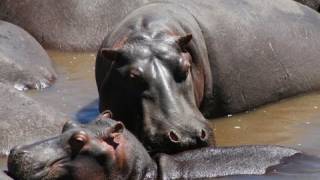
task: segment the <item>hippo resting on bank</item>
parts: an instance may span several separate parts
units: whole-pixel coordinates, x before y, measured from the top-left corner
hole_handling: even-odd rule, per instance
[[[51,61],[46,52],[36,40],[24,30],[17,26],[4,21],[0,21],[0,82],[12,84],[15,88],[20,90],[33,89],[40,89],[45,88],[49,86],[53,83],[56,78],[56,74],[52,66]]]
[[[310,7],[311,8],[319,12],[320,12],[320,0],[294,0],[296,1]]]
[[[74,179],[72,180],[89,179],[99,180],[106,179],[184,179],[207,178],[221,176],[240,174],[264,174],[269,167],[279,164],[282,159],[290,157],[300,152],[295,150],[277,146],[246,146],[223,148],[205,148],[188,151],[174,155],[158,154],[153,160],[149,155],[143,146],[129,131],[125,129],[122,123],[112,120],[105,114],[97,118],[97,120],[85,125],[80,125],[69,122],[64,125],[62,135],[55,137],[29,145],[20,146],[12,149],[8,159],[8,167],[9,175],[18,180],[31,179],[35,180],[40,179]]]
[[[59,133],[62,125],[66,122],[65,115],[59,112],[56,112],[51,108],[36,101],[26,96],[26,95],[10,86],[0,82],[0,150],[0,157],[8,155],[11,148],[17,145],[27,143],[32,143],[41,139],[51,137]]]
[[[320,85],[320,14],[300,4],[290,0],[213,0],[173,0],[168,2],[151,3],[135,10],[119,23],[103,42],[97,56],[96,63],[96,79],[99,92],[100,108],[101,112],[107,109],[112,111],[115,119],[120,120],[140,139],[149,150],[161,151],[164,143],[174,144],[179,150],[210,143],[211,132],[203,116],[212,117],[249,110],[264,104],[277,101],[290,96],[318,89]]]

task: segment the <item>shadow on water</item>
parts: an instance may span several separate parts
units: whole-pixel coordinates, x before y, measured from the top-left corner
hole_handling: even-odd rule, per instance
[[[88,123],[93,120],[93,119],[99,115],[99,109],[98,111],[99,105],[99,100],[97,99],[95,100],[89,104],[85,106],[78,111],[75,116],[75,120],[81,123]]]

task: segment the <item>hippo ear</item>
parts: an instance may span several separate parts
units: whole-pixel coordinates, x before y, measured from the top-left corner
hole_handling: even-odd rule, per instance
[[[186,34],[188,35],[183,36],[179,36],[176,40],[177,44],[179,44],[180,47],[184,48],[192,39],[192,34],[190,33]]]
[[[118,121],[110,128],[112,129],[112,133],[122,133],[125,127],[123,123]]]
[[[62,131],[62,133],[70,129],[72,129],[78,127],[79,127],[77,123],[76,125],[76,123],[71,121],[67,121],[63,126]]]
[[[103,57],[112,61],[116,60],[118,58],[121,53],[119,49],[109,48],[102,48],[100,51]]]
[[[105,118],[110,119],[112,118],[112,112],[110,110],[106,110],[102,112],[101,115],[101,116]]]

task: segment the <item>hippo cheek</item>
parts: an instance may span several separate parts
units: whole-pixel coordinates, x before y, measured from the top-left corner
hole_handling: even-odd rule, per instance
[[[89,180],[87,179],[94,180],[105,180],[106,178],[104,167],[93,158],[88,156],[81,156],[80,154],[80,156],[65,165],[66,169],[68,170],[68,174],[57,179],[66,180],[70,179],[75,180]]]

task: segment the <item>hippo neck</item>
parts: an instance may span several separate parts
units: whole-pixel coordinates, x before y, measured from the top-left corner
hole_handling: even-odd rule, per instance
[[[192,41],[188,45],[187,49],[191,56],[193,61],[191,71],[196,102],[199,108],[207,104],[206,99],[212,97],[212,81],[210,65],[209,65],[207,49],[204,37],[201,29],[195,17],[186,9],[179,5],[169,2],[156,2],[140,8],[128,15],[126,19],[114,29],[113,33],[109,34],[109,40],[108,44],[111,46],[121,46],[121,43],[128,38],[137,34],[147,33],[158,38],[157,34],[161,34],[163,39],[168,38],[171,36],[184,36],[189,33],[191,33],[193,37]]]

